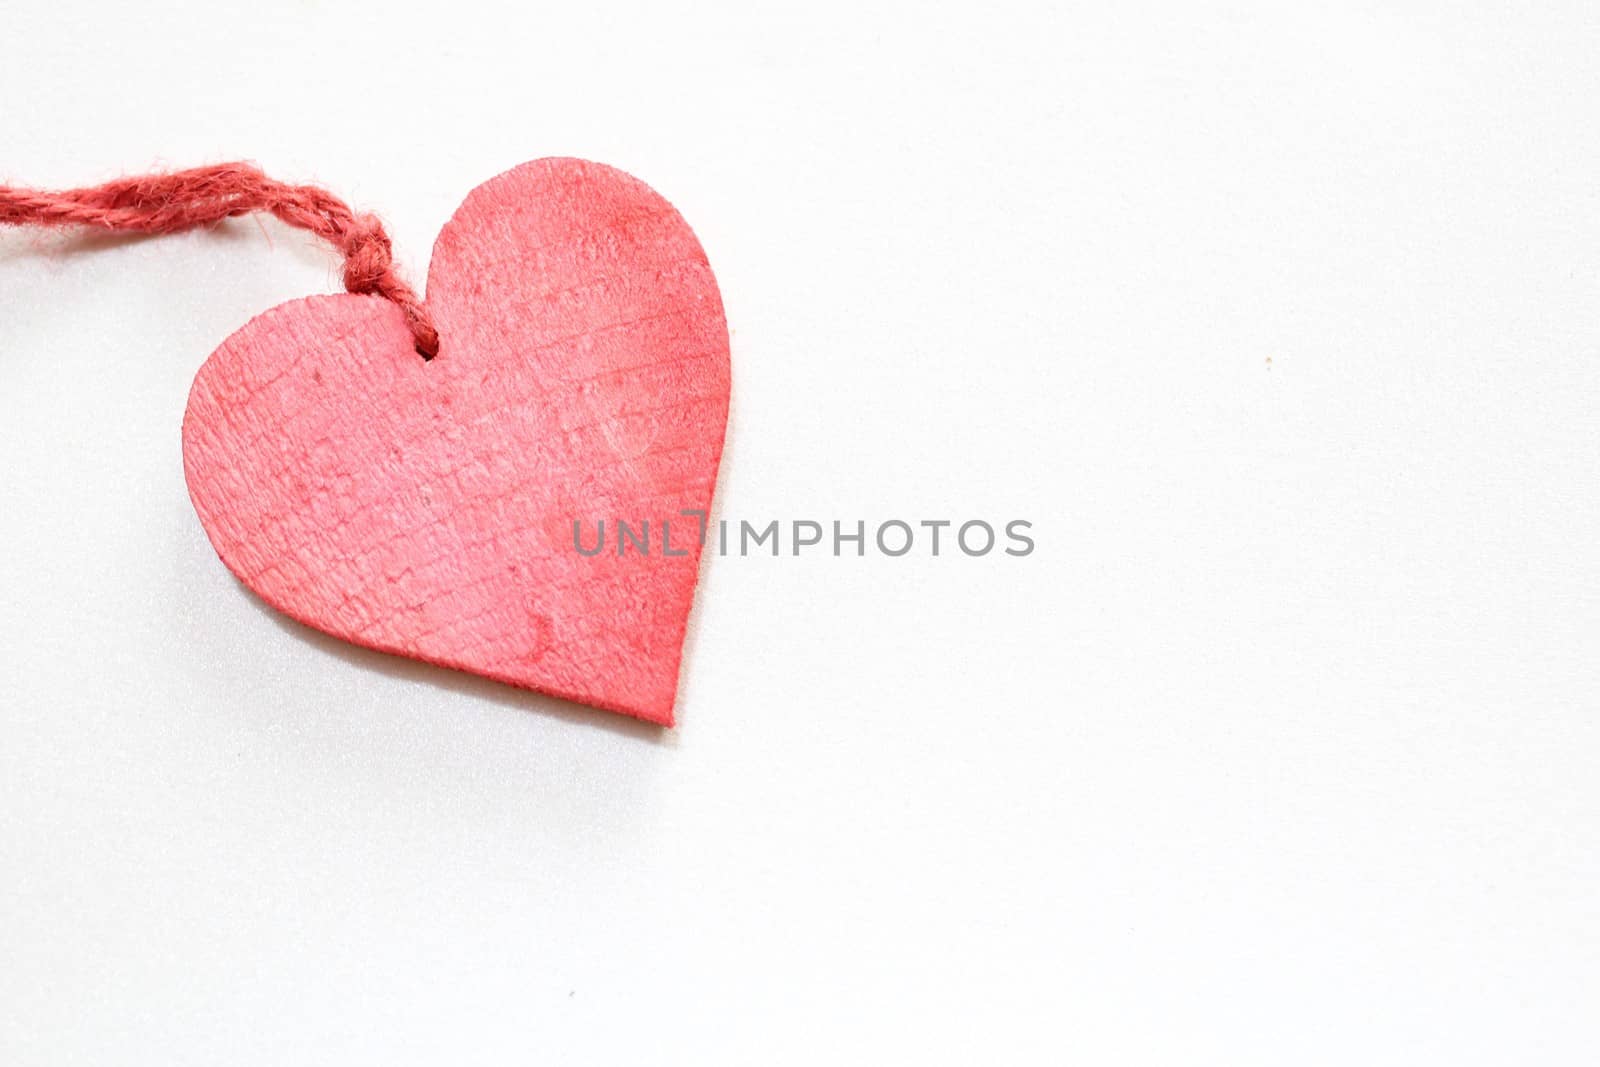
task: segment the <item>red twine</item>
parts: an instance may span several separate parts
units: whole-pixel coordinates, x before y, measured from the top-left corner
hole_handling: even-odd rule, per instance
[[[163,234],[214,224],[227,218],[260,211],[269,212],[289,225],[309,231],[333,245],[344,258],[344,284],[347,292],[382,296],[401,307],[420,354],[431,359],[439,349],[439,337],[421,301],[394,269],[390,239],[375,215],[356,216],[347,205],[320,187],[285,185],[244,163],[232,163],[119,180],[88,188],[56,192],[0,187],[0,225],[89,226],[124,232]]]

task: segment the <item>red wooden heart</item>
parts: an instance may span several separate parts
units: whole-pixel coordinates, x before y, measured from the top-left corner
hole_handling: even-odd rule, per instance
[[[427,305],[442,338],[438,358],[424,362],[397,306],[375,296],[340,295],[297,300],[265,312],[227,339],[204,363],[192,386],[183,428],[185,472],[194,506],[222,561],[249,587],[284,614],[343,639],[670,726],[683,641],[700,562],[699,520],[681,512],[708,513],[724,436],[729,394],[728,336],[719,294],[705,255],[683,218],[653,190],[618,170],[575,159],[544,159],[511,170],[474,190],[438,236],[429,275]],[[650,525],[649,551],[616,552],[615,521]],[[574,521],[581,521],[586,551],[604,521],[607,548],[591,557],[575,549]],[[662,521],[671,522],[673,556],[662,553]]]

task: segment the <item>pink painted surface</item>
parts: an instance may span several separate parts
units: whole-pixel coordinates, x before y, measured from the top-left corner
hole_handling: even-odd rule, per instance
[[[256,318],[220,345],[195,376],[183,428],[184,467],[195,509],[223,562],[265,601],[301,622],[353,643],[458,669],[671,726],[683,640],[699,568],[698,522],[681,511],[709,511],[724,436],[729,393],[728,336],[719,293],[703,251],[681,215],[647,186],[618,170],[579,160],[545,158],[508,171],[471,193],[436,241],[425,302],[442,339],[438,358],[424,362],[398,306],[376,296],[322,296],[286,303]],[[650,526],[649,553],[615,551],[614,521]],[[574,520],[592,549],[597,521],[605,522],[605,551],[589,558],[574,549]],[[661,521],[672,522],[673,557],[661,553]]]

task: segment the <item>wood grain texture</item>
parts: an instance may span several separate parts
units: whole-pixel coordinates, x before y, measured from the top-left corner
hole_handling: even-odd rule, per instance
[[[214,351],[195,377],[182,430],[185,471],[194,506],[223,563],[269,604],[304,623],[359,645],[447,666],[671,726],[683,640],[700,564],[695,520],[679,518],[683,510],[709,511],[725,431],[729,394],[728,335],[719,293],[705,256],[682,216],[646,185],[615,169],[579,160],[545,158],[511,170],[473,191],[436,240],[425,301],[442,337],[439,356],[425,363],[396,305],[372,296],[320,296],[280,305],[251,321]],[[651,552],[616,554],[614,520],[651,524]],[[606,523],[606,551],[586,557],[573,548],[573,520],[581,521],[590,548],[598,520]],[[660,521],[672,520],[676,557],[659,551]]]

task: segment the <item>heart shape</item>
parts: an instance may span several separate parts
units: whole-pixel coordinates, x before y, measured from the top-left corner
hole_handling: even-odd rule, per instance
[[[304,624],[362,646],[453,668],[671,726],[682,648],[724,436],[729,398],[728,334],[718,289],[700,244],[677,211],[644,183],[614,168],[575,159],[541,159],[516,168],[476,188],[438,235],[428,277],[427,306],[442,339],[437,358],[422,360],[398,306],[376,296],[316,296],[273,307],[233,334],[207,359],[194,380],[183,425],[184,470],[195,510],[224,564],[267,603]],[[615,538],[617,520],[649,528],[648,552]],[[613,536],[598,555],[589,552],[601,523]]]

